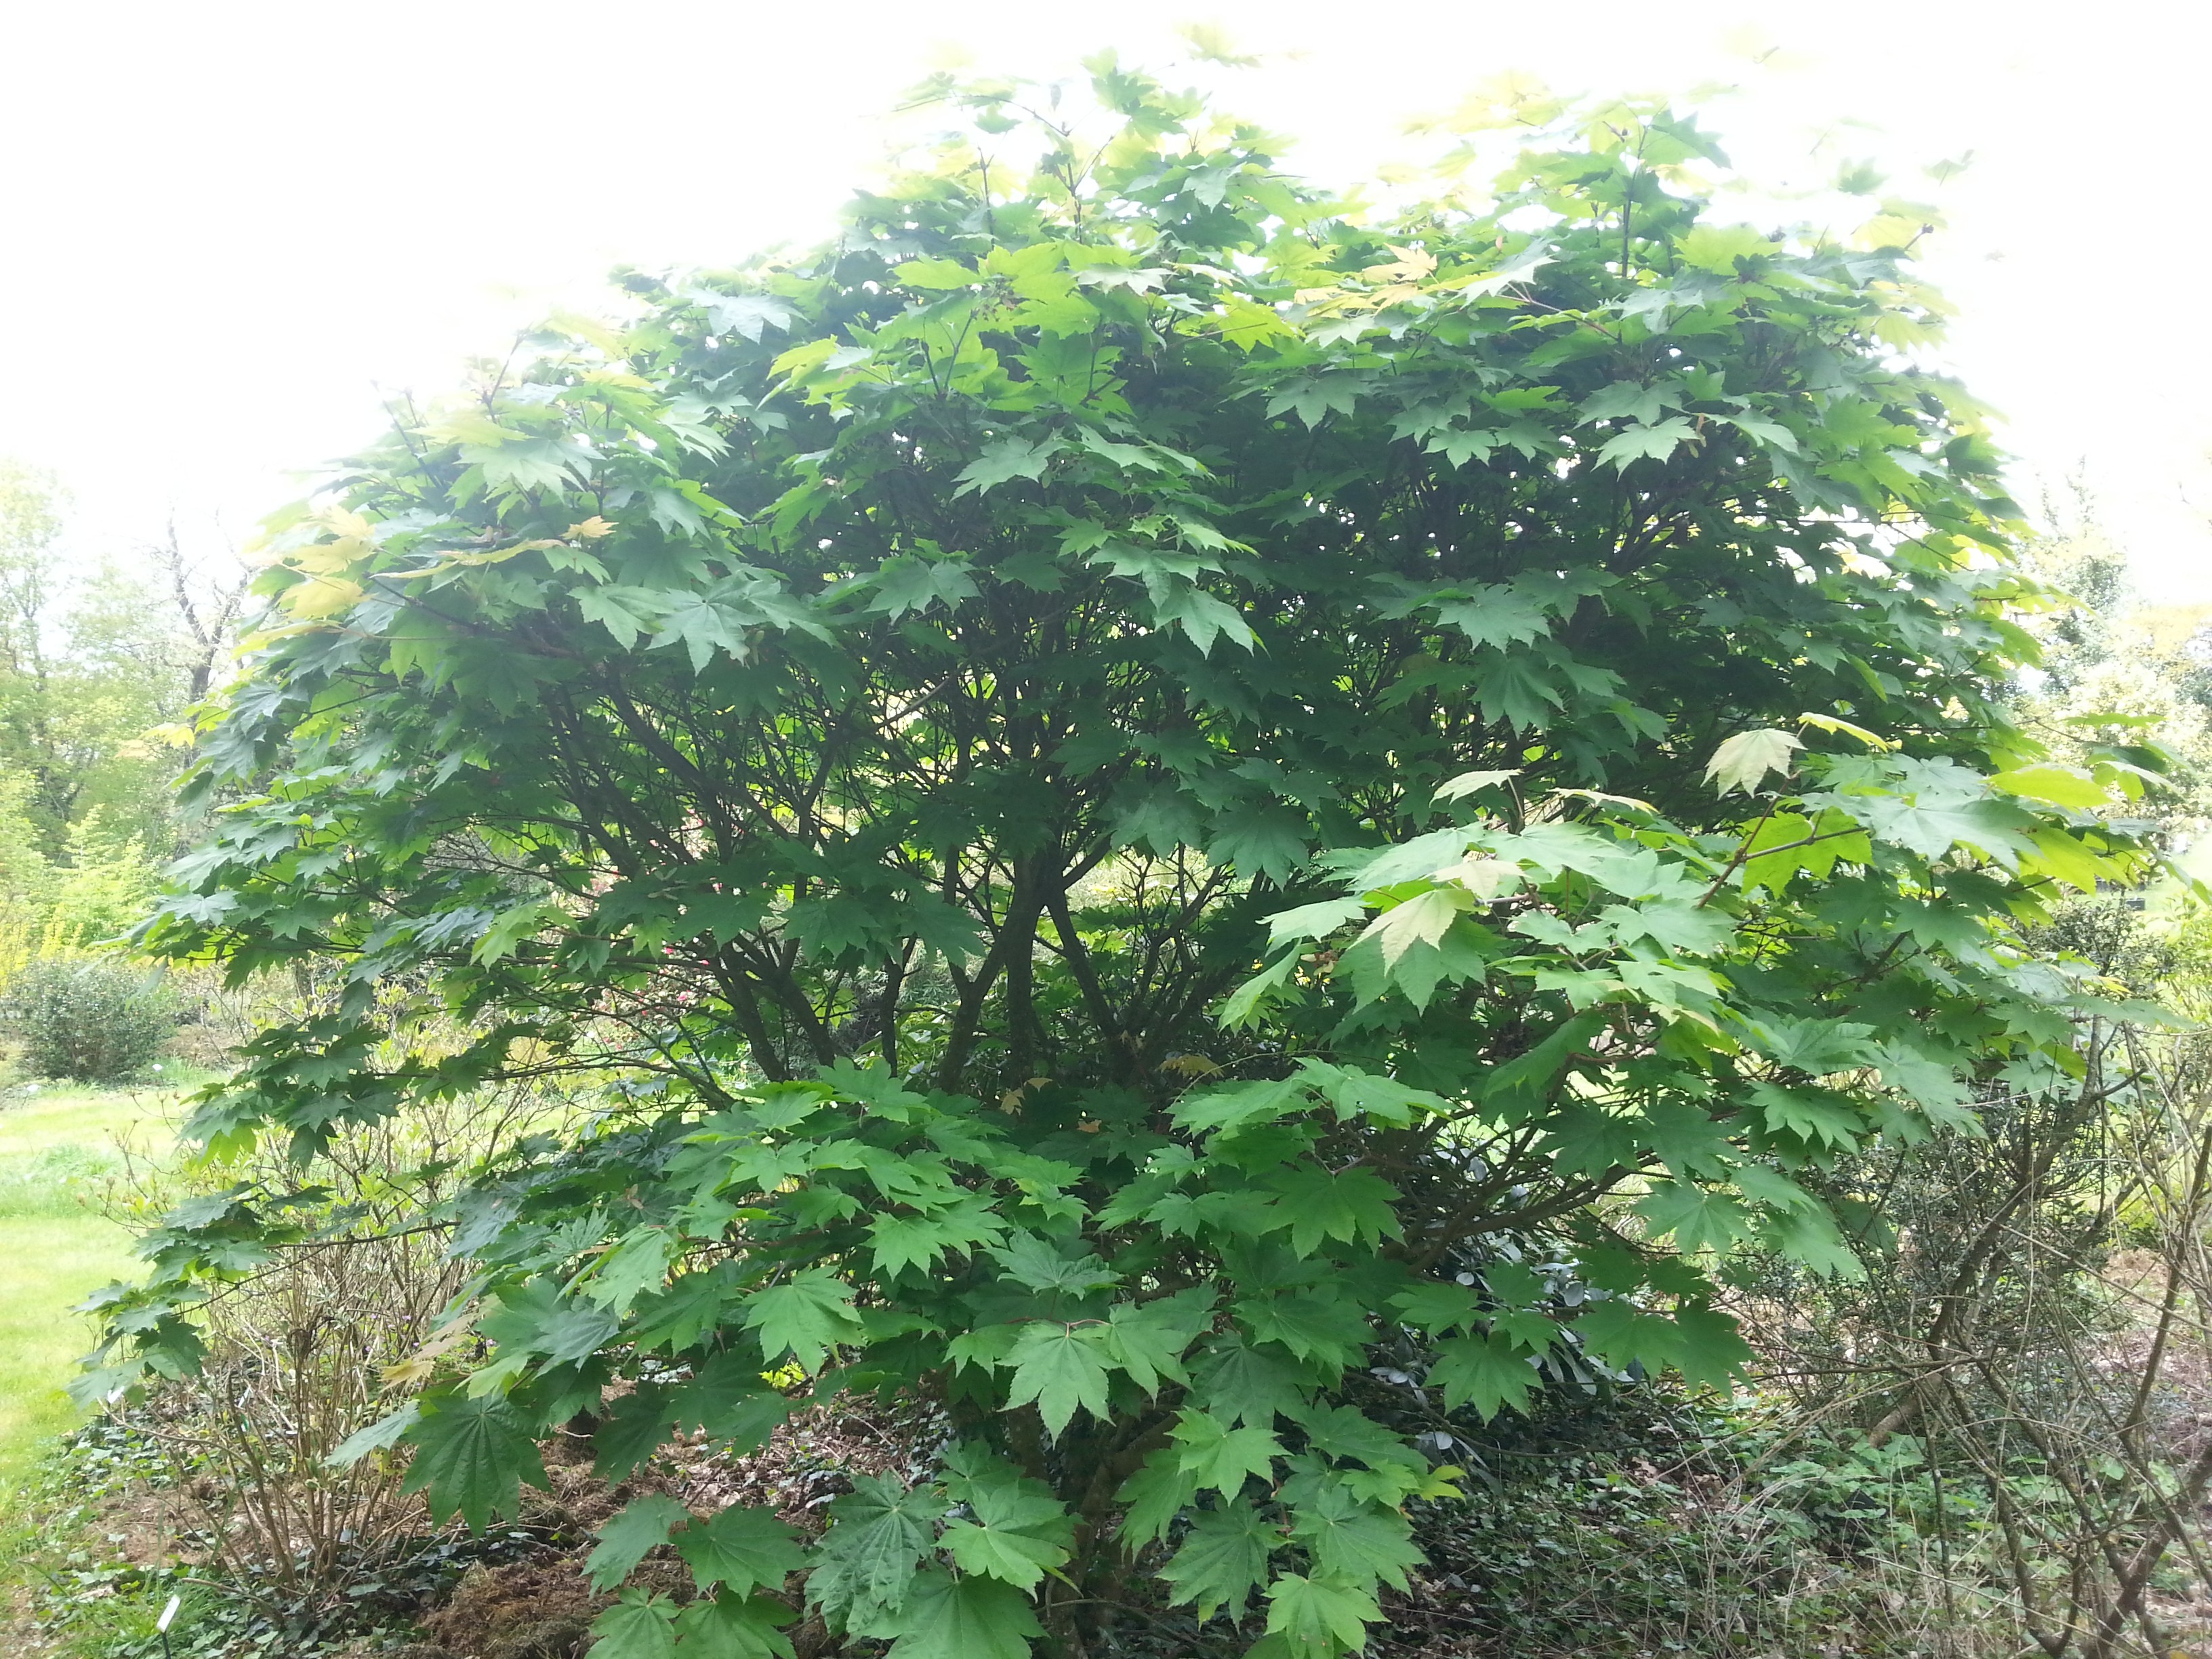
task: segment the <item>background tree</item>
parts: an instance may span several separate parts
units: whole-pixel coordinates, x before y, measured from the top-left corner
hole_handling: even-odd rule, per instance
[[[1844,1231],[1794,1175],[1863,1143],[1966,1123],[1972,1080],[2063,1087],[2082,989],[2022,938],[2055,888],[2131,876],[2142,854],[2100,812],[2145,787],[2136,758],[2091,747],[2062,767],[2009,722],[1995,693],[2027,654],[1993,455],[1961,398],[1911,357],[1936,325],[1904,259],[1920,214],[1886,204],[1856,245],[1711,222],[1688,164],[1723,165],[1697,125],[1656,105],[1502,112],[1540,131],[1484,202],[1458,188],[1374,222],[1279,171],[1261,134],[1104,60],[1087,88],[939,88],[971,126],[854,210],[832,246],[719,276],[627,278],[628,322],[544,334],[274,522],[251,675],[204,716],[196,798],[237,791],[143,936],[153,950],[254,971],[309,959],[343,966],[345,1008],[265,1032],[191,1127],[218,1155],[274,1130],[307,1162],[336,1129],[505,1076],[599,1076],[606,1113],[582,1139],[528,1147],[461,1201],[459,1243],[482,1266],[456,1321],[493,1345],[349,1448],[414,1447],[411,1480],[479,1525],[536,1473],[533,1432],[592,1413],[602,1471],[622,1474],[679,1428],[750,1445],[811,1394],[877,1389],[945,1412],[955,1443],[921,1488],[863,1480],[816,1546],[743,1508],[698,1521],[654,1498],[610,1522],[593,1565],[610,1585],[666,1540],[693,1566],[698,1600],[629,1591],[600,1624],[602,1656],[779,1651],[789,1571],[830,1631],[893,1640],[897,1657],[1084,1650],[1122,1607],[1165,1591],[1202,1643],[1265,1592],[1265,1652],[1349,1653],[1414,1559],[1404,1506],[1453,1486],[1356,1384],[1372,1343],[1410,1343],[1426,1389],[1487,1415],[1546,1386],[1673,1367],[1717,1382],[1743,1353],[1705,1268],[1753,1236],[1825,1273],[1855,1270]],[[149,1238],[153,1282],[112,1292],[112,1357],[89,1392],[196,1363],[195,1302],[300,1238],[282,1192],[242,1183]],[[421,981],[482,1034],[471,1047],[380,1065],[377,986]]]

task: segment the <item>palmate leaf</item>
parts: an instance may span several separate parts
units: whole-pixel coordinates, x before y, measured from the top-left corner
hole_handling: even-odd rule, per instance
[[[1238,1319],[1258,1341],[1278,1343],[1300,1360],[1316,1360],[1331,1371],[1356,1359],[1370,1337],[1364,1310],[1355,1302],[1333,1286],[1327,1290],[1282,1293],[1239,1301],[1233,1309]]]
[[[918,1576],[899,1611],[896,1635],[886,1659],[1030,1659],[1032,1638],[1043,1635],[1026,1595],[1011,1585],[991,1577],[970,1576],[957,1579],[934,1567]]]
[[[1597,452],[1596,463],[1623,470],[1633,461],[1644,459],[1663,460],[1679,447],[1695,439],[1697,431],[1689,421],[1676,416],[1649,424],[1632,425],[1614,434]]]
[[[1074,1539],[1074,1517],[1042,1482],[1020,1477],[1011,1466],[974,1459],[968,1463],[974,1474],[948,1482],[949,1490],[967,1504],[972,1517],[947,1522],[941,1542],[963,1573],[980,1573],[1029,1590],[1066,1560]]]
[[[1325,1486],[1311,1504],[1295,1513],[1291,1534],[1311,1551],[1317,1576],[1370,1588],[1379,1581],[1402,1590],[1408,1585],[1407,1571],[1425,1560],[1423,1551],[1413,1541],[1411,1523],[1396,1510],[1359,1502],[1338,1485]]]
[[[1751,1222],[1742,1205],[1731,1197],[1684,1181],[1657,1182],[1631,1207],[1647,1222],[1652,1237],[1672,1236],[1678,1247],[1684,1250],[1724,1249],[1748,1233]]]
[[[1183,1411],[1170,1437],[1180,1449],[1179,1468],[1202,1490],[1215,1490],[1231,1498],[1240,1492],[1249,1477],[1271,1478],[1274,1461],[1284,1455],[1284,1448],[1271,1431],[1253,1425],[1232,1429],[1211,1413]]]
[[[665,1595],[634,1588],[623,1591],[616,1604],[602,1612],[589,1627],[595,1640],[589,1652],[592,1659],[672,1659],[677,1650],[674,1622],[678,1610],[675,1602]]]
[[[959,474],[956,496],[988,489],[1015,479],[1038,480],[1052,457],[1066,447],[1063,441],[1054,437],[1033,441],[1010,435],[990,445]]]
[[[694,1522],[674,1535],[673,1541],[702,1591],[720,1583],[733,1596],[744,1596],[757,1587],[780,1588],[786,1576],[805,1566],[806,1556],[793,1529],[766,1510],[732,1505],[703,1522]]]
[[[789,1353],[810,1376],[819,1370],[825,1352],[836,1344],[860,1339],[864,1333],[854,1311],[854,1290],[826,1267],[805,1270],[787,1282],[756,1292],[745,1304],[744,1323],[759,1334],[763,1355],[771,1361]]]
[[[1217,1340],[1198,1368],[1194,1398],[1208,1415],[1225,1425],[1243,1424],[1270,1431],[1278,1415],[1295,1415],[1304,1405],[1308,1384],[1301,1371],[1281,1356],[1231,1340]]]
[[[875,592],[866,608],[896,620],[909,612],[921,614],[939,605],[948,612],[956,611],[963,601],[975,598],[979,591],[972,576],[962,562],[950,559],[929,560],[912,556],[903,556],[883,565],[872,580]]]
[[[673,595],[665,592],[619,585],[605,585],[577,590],[575,603],[586,620],[599,623],[625,651],[633,647],[641,635],[658,631],[662,619],[676,602]]]
[[[1428,1383],[1442,1389],[1447,1410],[1470,1404],[1486,1422],[1506,1407],[1523,1408],[1539,1378],[1520,1346],[1499,1334],[1486,1337],[1468,1336],[1449,1340],[1437,1345],[1437,1358],[1428,1374]]]
[[[451,1395],[422,1401],[422,1414],[407,1434],[416,1450],[402,1487],[404,1492],[423,1492],[433,1518],[442,1522],[458,1513],[473,1531],[482,1532],[495,1514],[514,1512],[523,1480],[544,1489],[547,1480],[534,1439],[520,1417],[502,1397]]]
[[[1382,1618],[1374,1594],[1356,1583],[1331,1577],[1285,1574],[1278,1577],[1268,1590],[1269,1611],[1267,1627],[1271,1636],[1279,1636],[1297,1659],[1334,1659],[1335,1656],[1358,1653],[1365,1645],[1366,1626]]]
[[[1268,1184],[1278,1195],[1281,1223],[1287,1225],[1293,1250],[1301,1256],[1311,1255],[1326,1238],[1357,1245],[1363,1238],[1373,1245],[1403,1236],[1395,1207],[1401,1194],[1373,1170],[1359,1165],[1334,1174],[1324,1167],[1296,1166],[1273,1177]]]
[[[936,1522],[944,1511],[944,1502],[926,1489],[910,1491],[887,1477],[863,1474],[853,1476],[854,1492],[832,1501],[829,1511],[832,1523],[816,1549],[817,1565],[808,1579],[809,1595],[815,1601],[855,1628],[872,1627],[899,1611],[913,1583],[915,1565],[933,1546]]]
[[[1115,1366],[1127,1371],[1137,1386],[1149,1394],[1156,1391],[1161,1378],[1180,1382],[1187,1381],[1182,1359],[1194,1340],[1211,1324],[1215,1292],[1202,1285],[1145,1304],[1117,1303],[1110,1308],[1104,1341],[1107,1355]]]
[[[664,1384],[647,1381],[614,1402],[593,1433],[594,1471],[601,1479],[617,1483],[646,1462],[677,1425],[677,1408]]]
[[[587,1559],[586,1571],[595,1590],[604,1593],[620,1583],[653,1550],[667,1542],[672,1528],[690,1522],[690,1512],[674,1499],[661,1494],[650,1494],[633,1500],[598,1528],[599,1542]]]
[[[1195,1603],[1196,1618],[1203,1624],[1225,1607],[1233,1620],[1240,1620],[1252,1593],[1265,1582],[1270,1554],[1285,1542],[1280,1528],[1271,1524],[1254,1504],[1237,1498],[1198,1514],[1173,1558],[1161,1569],[1158,1576],[1174,1587],[1170,1604]]]
[[[1109,1409],[1109,1370],[1103,1332],[1097,1326],[1073,1327],[1046,1323],[1025,1325],[1006,1363],[1014,1370],[1007,1401],[1011,1407],[1034,1402],[1049,1433],[1059,1435],[1079,1409],[1103,1418]]]
[[[1706,766],[1705,775],[1723,795],[1740,788],[1746,793],[1754,793],[1767,772],[1787,775],[1793,769],[1792,755],[1803,745],[1796,734],[1774,727],[1738,733],[1723,741]]]
[[[799,1617],[793,1609],[768,1595],[757,1595],[742,1598],[726,1591],[694,1601],[678,1614],[675,1623],[678,1659],[793,1659],[794,1649],[778,1627],[793,1622]]]

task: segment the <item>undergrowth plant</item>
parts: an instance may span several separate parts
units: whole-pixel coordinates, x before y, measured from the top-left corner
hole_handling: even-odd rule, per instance
[[[192,792],[231,802],[173,874],[145,948],[250,974],[314,961],[345,975],[338,1006],[264,1032],[191,1126],[216,1158],[272,1135],[307,1160],[337,1132],[501,1078],[599,1077],[605,1109],[585,1129],[526,1142],[456,1203],[456,1249],[479,1266],[412,1401],[349,1443],[477,1527],[514,1508],[549,1427],[586,1418],[610,1479],[681,1432],[749,1448],[807,1399],[870,1389],[939,1401],[955,1429],[933,1480],[859,1480],[817,1539],[742,1506],[703,1517],[648,1496],[608,1522],[591,1567],[604,1586],[672,1544],[696,1593],[629,1588],[599,1623],[598,1659],[781,1653],[800,1609],[905,1659],[1096,1653],[1128,1609],[1272,1659],[1355,1653],[1418,1559],[1407,1509],[1458,1480],[1339,1386],[1387,1339],[1446,1406],[1498,1413],[1552,1382],[1663,1370],[1722,1386],[1745,1354],[1706,1264],[1749,1238],[1827,1274],[1856,1270],[1845,1229],[1799,1176],[1863,1144],[1969,1128],[1975,1079],[2036,1091],[2065,1082],[2086,987],[2022,936],[2056,890],[2132,878],[2147,856],[2106,818],[2157,757],[2107,748],[2061,767],[2008,721],[1995,692],[2033,646],[2006,614],[2037,596],[2005,562],[2011,518],[1973,403],[1919,362],[1939,310],[1908,264],[1923,211],[1885,203],[1853,242],[1723,222],[1698,173],[1725,164],[1696,121],[1660,105],[1503,108],[1527,141],[1486,197],[1455,175],[1431,199],[1369,212],[1285,175],[1254,130],[1105,60],[1084,87],[939,87],[965,129],[874,193],[822,249],[681,278],[629,274],[625,320],[549,328],[275,521],[246,677],[204,710]],[[113,1292],[100,1393],[198,1364],[198,1301],[316,1237],[279,1181],[248,1181],[191,1206],[149,1237],[149,1281]],[[377,985],[421,985],[479,1037],[387,1064]],[[1518,1260],[1500,1237],[1555,1237],[1559,1260]]]

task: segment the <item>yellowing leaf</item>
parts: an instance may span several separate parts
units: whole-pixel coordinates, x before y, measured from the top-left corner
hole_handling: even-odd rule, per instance
[[[1809,726],[1833,734],[1850,737],[1874,751],[1885,751],[1899,748],[1899,744],[1892,740],[1884,738],[1851,722],[1832,716],[1814,713],[1805,713],[1797,717],[1800,726]],[[1883,574],[1887,571],[1884,566],[1869,574]]]
[[[1435,946],[1442,939],[1459,914],[1469,908],[1474,897],[1467,889],[1438,887],[1395,905],[1370,923],[1361,937],[1376,939],[1380,945],[1386,966],[1395,966],[1417,942]]]
[[[1792,753],[1802,746],[1802,740],[1787,731],[1769,728],[1739,733],[1725,740],[1714,753],[1703,775],[1724,795],[1739,787],[1747,793],[1754,793],[1760,781],[1769,771],[1786,775],[1793,769]]]
[[[1775,254],[1780,250],[1763,234],[1749,225],[1698,225],[1677,243],[1677,252],[1685,262],[1698,269],[1725,275],[1735,275],[1738,259]]]
[[[1998,773],[1989,779],[1990,787],[2004,793],[2069,808],[2092,810],[2112,805],[2109,792],[2087,775],[2075,769],[2043,763]]]
[[[568,527],[563,533],[563,538],[568,539],[598,539],[614,534],[616,526],[601,516],[594,515]]]
[[[278,602],[288,612],[303,618],[324,618],[349,609],[364,597],[363,590],[356,584],[337,577],[313,577],[285,590]]]
[[[1397,258],[1395,262],[1376,264],[1363,270],[1360,276],[1371,282],[1408,283],[1418,282],[1435,272],[1437,262],[1434,256],[1422,250],[1386,244]]]

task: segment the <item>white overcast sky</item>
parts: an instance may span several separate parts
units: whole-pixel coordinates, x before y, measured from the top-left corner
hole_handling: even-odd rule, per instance
[[[884,149],[881,112],[952,49],[984,68],[1056,73],[1100,46],[1163,66],[1176,57],[1176,22],[1216,21],[1266,67],[1216,79],[1228,104],[1302,140],[1291,161],[1336,183],[1410,152],[1402,126],[1504,69],[1528,70],[1563,90],[1677,90],[1717,81],[1739,88],[1711,118],[1741,161],[1767,178],[1823,173],[1839,155],[1877,155],[1902,167],[1973,152],[1973,164],[1941,195],[1952,219],[1927,268],[1960,307],[1949,365],[2005,414],[2024,489],[2081,469],[2152,599],[2212,602],[2211,192],[2203,183],[2208,27],[2202,6],[2115,0],[2093,6],[1917,0],[1913,4],[1482,3],[1117,0],[1103,4],[659,0],[651,5],[510,0],[156,3],[0,0],[0,310],[10,338],[0,452],[58,471],[76,498],[74,546],[88,556],[147,542],[172,508],[194,541],[236,533],[300,489],[291,475],[364,442],[380,425],[377,386],[434,391],[553,305],[587,305],[609,266],[725,264],[762,245],[816,233]],[[1743,54],[1753,40],[1782,50],[1756,69]]]

